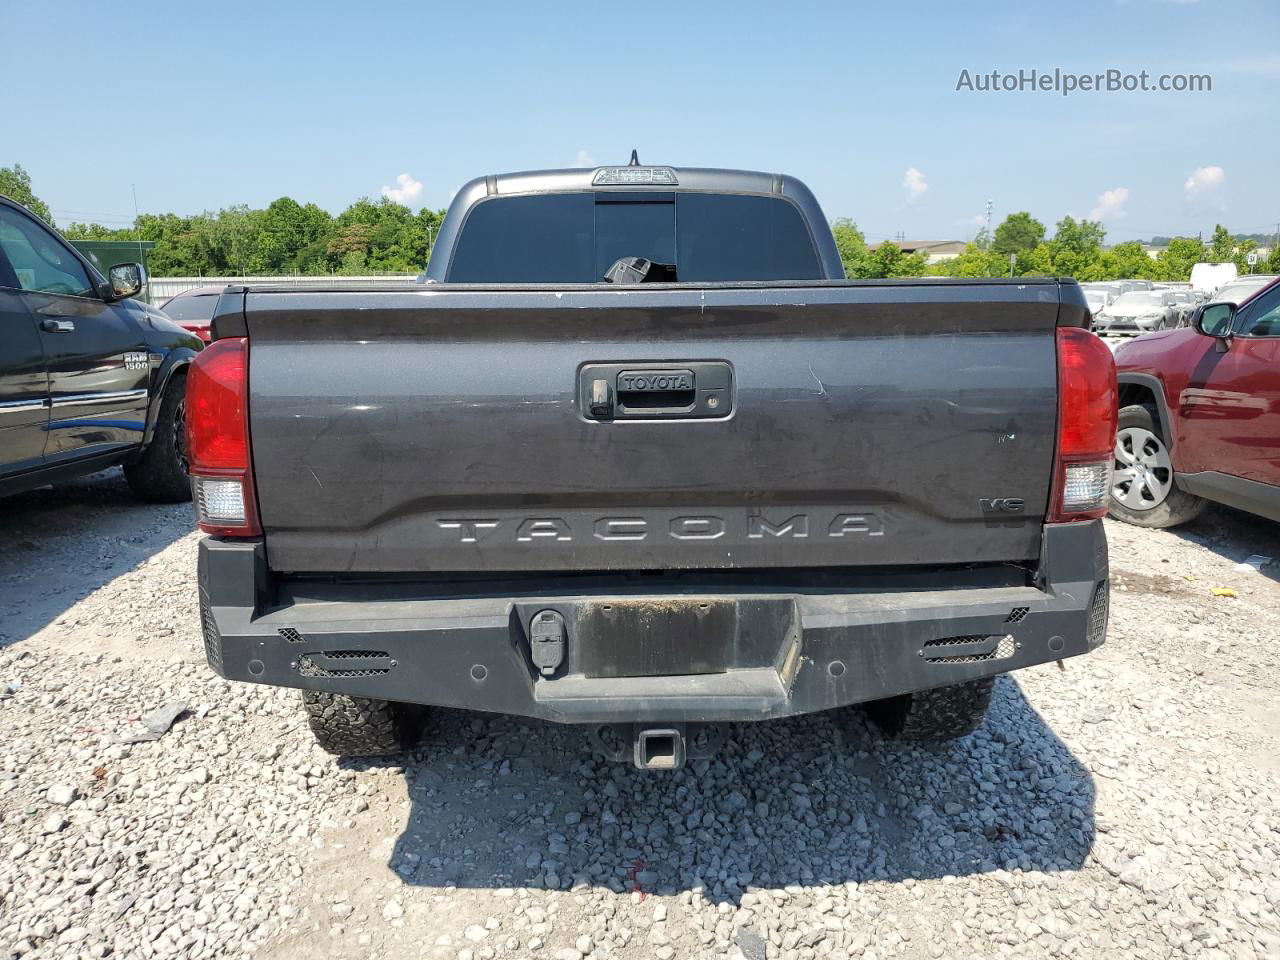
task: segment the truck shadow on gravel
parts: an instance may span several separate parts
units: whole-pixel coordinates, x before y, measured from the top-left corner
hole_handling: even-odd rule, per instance
[[[582,883],[663,896],[699,888],[707,900],[737,904],[747,888],[793,889],[840,883],[967,875],[1005,869],[1056,871],[1080,868],[1093,845],[1095,786],[1089,773],[1028,703],[1014,679],[1000,679],[987,722],[969,738],[933,750],[887,743],[870,730],[856,711],[734,726],[718,759],[693,762],[676,774],[647,773],[588,754],[583,732],[550,723],[441,711],[428,726],[425,744],[405,761],[411,813],[388,864],[406,883],[436,887],[569,889]]]
[[[0,499],[0,625],[0,648],[20,642],[54,621],[77,602],[118,577],[138,567],[195,527],[190,504],[158,505],[142,503],[131,491],[119,469],[115,469]]]
[[[1170,530],[1175,536],[1204,548],[1234,563],[1240,563],[1255,555],[1270,558],[1271,562],[1262,566],[1257,572],[1275,582],[1280,582],[1280,524],[1252,514],[1212,502],[1199,517],[1189,523]],[[1254,573],[1250,571],[1241,575],[1250,577]]]

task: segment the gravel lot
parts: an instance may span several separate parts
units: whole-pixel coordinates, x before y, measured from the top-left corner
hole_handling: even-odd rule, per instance
[[[138,506],[116,472],[0,501],[0,868],[0,957],[417,957],[443,960],[740,957],[1169,957],[1280,957],[1280,561],[1253,573],[1234,566],[1251,553],[1280,558],[1280,526],[1217,508],[1177,533],[1109,525],[1115,582],[1109,643],[1096,654],[1002,678],[989,720],[973,737],[935,753],[880,743],[857,718],[823,716],[737,727],[722,757],[665,777],[591,759],[579,732],[526,721],[458,713],[437,713],[425,744],[399,766],[339,763],[313,747],[294,694],[220,681],[202,663],[193,583],[195,548],[189,509]],[[141,714],[176,700],[190,710],[161,740],[125,745]]]

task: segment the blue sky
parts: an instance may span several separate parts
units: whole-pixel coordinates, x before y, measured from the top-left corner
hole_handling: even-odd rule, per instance
[[[115,225],[132,219],[134,183],[141,210],[187,213],[239,203],[261,206],[284,194],[337,211],[358,196],[405,189],[411,206],[444,206],[458,186],[478,173],[623,161],[635,146],[644,162],[752,168],[793,173],[813,187],[829,216],[851,216],[873,238],[970,238],[991,199],[995,219],[1024,208],[1050,225],[1065,213],[1102,216],[1111,242],[1159,233],[1207,231],[1219,220],[1237,232],[1272,231],[1280,217],[1280,5],[1263,0],[1134,0],[1064,4],[876,3],[664,3],[660,0],[454,5],[313,2],[299,5],[223,2],[182,13],[183,4],[15,2],[4,12],[7,121],[0,128],[0,166],[21,162],[60,223],[94,220]],[[957,93],[959,73],[1056,68],[1076,72],[1210,73],[1211,93]]]

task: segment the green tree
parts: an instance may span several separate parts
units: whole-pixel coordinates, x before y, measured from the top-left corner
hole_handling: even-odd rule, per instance
[[[442,213],[424,211],[416,216],[406,207],[384,197],[376,202],[366,197],[358,200],[335,219],[335,243],[330,243],[330,256],[335,266],[350,270],[354,261],[346,258],[353,245],[363,240],[365,269],[379,271],[419,271],[425,267],[431,243],[437,231]],[[352,231],[357,226],[365,229]]]
[[[1019,275],[1049,276],[1053,274],[1052,265],[1052,256],[1049,246],[1043,241],[1033,249],[1018,255],[1015,272]]]
[[[1212,262],[1225,262],[1232,261],[1237,242],[1224,225],[1219,224],[1215,226],[1213,235],[1209,245],[1209,257]]]
[[[1118,244],[1102,253],[1099,263],[1099,279],[1136,278],[1161,279],[1161,272],[1159,266],[1147,253],[1142,244],[1135,241]]]
[[[1026,210],[1008,215],[995,231],[994,237],[989,249],[994,253],[1003,255],[1006,259],[1011,254],[1021,254],[1032,250],[1045,240],[1045,225],[1034,219]]]
[[[1236,264],[1238,273],[1243,274],[1249,273],[1251,269],[1248,264],[1248,255],[1257,249],[1257,242],[1251,238],[1245,238],[1237,241],[1237,245],[1232,258]],[[1256,265],[1252,270],[1257,271]]]
[[[1068,215],[1056,224],[1055,235],[1048,243],[1049,262],[1050,272],[1056,275],[1075,277],[1082,280],[1098,279],[1100,275],[1101,246],[1106,233],[1100,222],[1084,220],[1078,221]]]
[[[1207,261],[1208,253],[1202,241],[1196,237],[1175,237],[1170,239],[1165,249],[1157,257],[1158,272],[1160,279],[1171,281],[1185,281],[1189,279],[1191,270],[1195,263]]]
[[[22,204],[51,225],[54,221],[49,207],[35,195],[31,188],[30,176],[20,164],[15,163],[13,167],[0,167],[0,195],[4,195]]]
[[[958,277],[970,277],[974,278],[998,276],[1006,274],[1008,270],[1008,259],[981,248],[977,242],[967,244],[962,253],[941,265],[943,275]]]
[[[832,223],[833,236],[847,277],[854,278],[865,276],[868,269],[868,262],[870,255],[864,236],[854,221],[848,218],[839,218]]]
[[[922,253],[907,254],[891,241],[884,241],[877,246],[865,263],[863,277],[868,278],[910,277],[924,275],[926,267],[926,256]]]

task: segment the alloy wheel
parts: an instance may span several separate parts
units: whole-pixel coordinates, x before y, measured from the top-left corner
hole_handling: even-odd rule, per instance
[[[1143,511],[1153,509],[1165,501],[1173,486],[1173,470],[1168,452],[1162,440],[1151,431],[1141,427],[1129,427],[1118,430],[1115,447],[1115,467],[1111,497],[1132,511]]]

